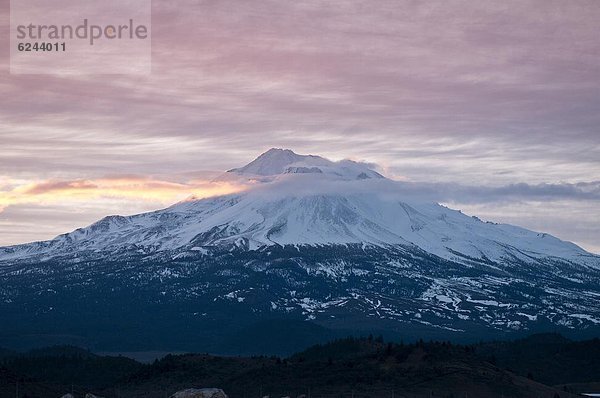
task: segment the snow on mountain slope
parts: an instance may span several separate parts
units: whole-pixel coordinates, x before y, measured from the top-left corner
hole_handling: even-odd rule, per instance
[[[116,252],[124,250],[136,250],[148,253],[170,250],[190,250],[197,247],[224,246],[228,245],[252,249],[272,245],[322,245],[360,243],[384,247],[391,246],[417,247],[437,256],[459,262],[475,259],[507,263],[516,260],[531,262],[541,258],[553,257],[591,267],[600,267],[600,257],[588,253],[574,244],[562,241],[552,236],[513,226],[487,223],[435,203],[426,202],[403,192],[402,184],[385,178],[363,164],[350,161],[333,162],[317,156],[298,155],[289,150],[271,149],[246,166],[228,171],[237,178],[268,177],[264,182],[240,193],[205,199],[181,202],[163,210],[126,217],[116,216],[107,217],[89,226],[58,237],[50,241],[0,248],[0,260],[14,261],[22,258],[62,256],[84,251],[101,252]]]

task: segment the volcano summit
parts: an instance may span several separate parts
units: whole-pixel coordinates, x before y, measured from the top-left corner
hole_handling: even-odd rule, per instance
[[[543,330],[562,330],[573,335],[587,336],[597,332],[600,324],[600,257],[550,235],[513,226],[482,221],[412,194],[403,183],[385,178],[368,165],[347,160],[334,162],[318,156],[296,154],[290,150],[272,149],[245,166],[227,171],[219,179],[241,183],[249,188],[234,194],[181,202],[163,210],[126,217],[112,216],[49,241],[0,248],[0,316],[7,321],[0,335],[0,344],[18,347],[60,342],[78,343],[105,350],[167,349],[224,352],[289,352],[320,339],[351,333],[379,332],[396,337],[436,337],[470,339]]]

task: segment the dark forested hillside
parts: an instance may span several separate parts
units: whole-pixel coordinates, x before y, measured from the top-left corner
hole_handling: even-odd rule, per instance
[[[18,383],[21,397],[41,397],[56,396],[74,390],[76,398],[90,391],[105,397],[163,397],[179,390],[192,387],[216,387],[224,389],[230,397],[297,396],[349,398],[374,397],[470,397],[573,397],[568,387],[552,388],[550,384],[598,381],[600,340],[574,342],[557,335],[537,335],[513,342],[492,342],[473,345],[456,345],[449,342],[425,342],[421,340],[415,343],[387,342],[381,337],[345,338],[314,346],[287,358],[263,356],[245,357],[223,357],[206,354],[169,355],[151,364],[144,365],[123,357],[102,357],[74,347],[54,347],[22,354],[9,354],[3,359],[0,375],[1,397],[14,397]]]
[[[554,384],[595,381],[600,381],[600,338],[583,341],[572,341],[558,334],[539,334],[520,340],[509,342],[493,342],[480,344],[475,346],[475,351],[479,356],[500,367],[505,368],[543,383]]]

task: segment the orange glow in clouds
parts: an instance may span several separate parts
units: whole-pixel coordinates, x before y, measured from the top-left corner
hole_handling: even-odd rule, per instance
[[[100,200],[104,198],[148,201],[168,205],[192,196],[196,198],[201,198],[238,192],[244,190],[245,186],[228,182],[221,182],[194,180],[182,183],[132,176],[94,179],[68,180],[51,180],[26,183],[12,183],[10,189],[4,191],[0,185],[0,211],[10,205],[27,204],[48,204],[96,200]]]

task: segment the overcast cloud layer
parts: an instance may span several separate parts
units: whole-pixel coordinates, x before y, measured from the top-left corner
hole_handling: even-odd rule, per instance
[[[350,158],[379,164],[384,175],[415,183],[442,202],[494,221],[504,221],[548,232],[600,253],[600,111],[600,1],[563,1],[305,1],[153,0],[153,73],[149,76],[78,76],[10,75],[8,40],[0,41],[0,210],[0,245],[48,238],[113,213],[129,214],[161,207],[186,196],[225,192],[236,187],[212,187],[207,183],[216,171],[244,165],[269,147],[283,147],[336,159]],[[8,0],[0,0],[0,35],[9,35]]]

